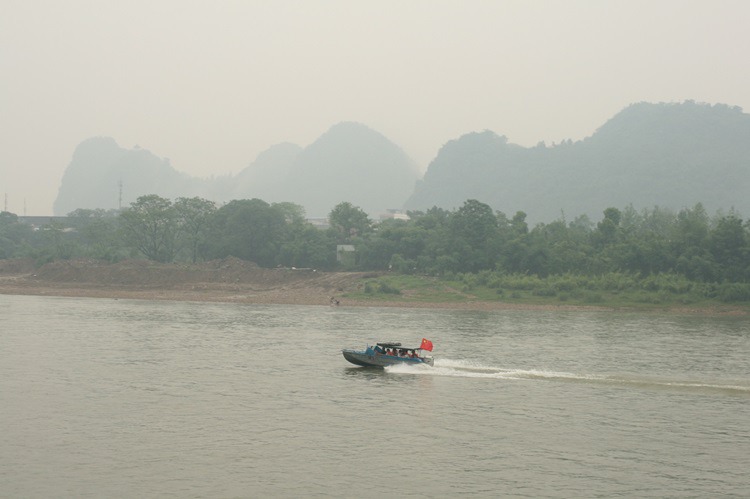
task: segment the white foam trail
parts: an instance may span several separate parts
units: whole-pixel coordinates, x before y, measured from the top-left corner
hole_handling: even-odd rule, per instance
[[[695,392],[714,393],[718,392],[743,396],[750,396],[750,385],[742,384],[727,384],[680,380],[641,379],[637,378],[607,377],[601,379],[603,383],[625,385],[639,386],[660,389]]]
[[[447,359],[435,359],[435,366],[400,364],[386,367],[387,372],[395,374],[416,374],[438,376],[445,376],[479,378],[504,379],[577,378],[575,374],[529,370],[506,369],[485,365],[470,361]]]
[[[513,380],[537,380],[580,383],[590,383],[614,386],[618,385],[657,389],[662,389],[708,393],[723,393],[744,396],[750,396],[750,385],[729,383],[706,383],[689,380],[677,380],[584,374],[540,370],[508,369],[495,366],[491,366],[467,360],[445,359],[435,359],[435,366],[400,364],[386,367],[386,372],[394,374],[402,374]]]

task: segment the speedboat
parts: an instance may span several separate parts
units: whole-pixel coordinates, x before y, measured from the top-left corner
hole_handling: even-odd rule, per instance
[[[384,367],[399,364],[407,364],[414,365],[421,364],[434,365],[434,358],[424,352],[431,352],[433,348],[432,342],[423,338],[419,348],[410,348],[404,347],[399,343],[390,342],[388,343],[378,343],[374,346],[369,345],[363,350],[343,349],[342,353],[345,359],[354,364],[367,367]]]

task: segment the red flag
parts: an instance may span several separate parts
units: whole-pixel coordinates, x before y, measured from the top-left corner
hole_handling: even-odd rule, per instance
[[[423,338],[421,344],[420,349],[431,351],[433,350],[433,343],[425,338]]]

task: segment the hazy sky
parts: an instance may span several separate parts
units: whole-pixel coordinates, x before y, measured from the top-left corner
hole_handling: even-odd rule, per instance
[[[361,122],[398,143],[424,170],[444,143],[468,132],[489,129],[520,145],[583,139],[625,106],[635,102],[672,102],[686,100],[737,105],[750,112],[750,1],[626,0],[515,1],[365,0],[242,1],[136,0],[0,0],[0,195],[7,195],[7,210],[22,215],[50,215],[60,182],[77,144],[92,136],[111,136],[125,149],[137,145],[169,159],[176,169],[197,176],[236,174],[270,146],[287,140],[305,147],[341,120]]]

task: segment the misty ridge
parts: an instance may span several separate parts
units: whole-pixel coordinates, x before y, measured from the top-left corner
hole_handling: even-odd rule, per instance
[[[701,203],[709,211],[733,210],[750,214],[750,116],[737,107],[721,104],[712,105],[688,101],[681,103],[638,103],[623,109],[584,140],[524,147],[510,143],[507,138],[490,131],[468,133],[443,145],[421,179],[418,167],[401,148],[379,133],[362,124],[346,122],[335,125],[308,147],[287,143],[271,146],[238,174],[201,179],[179,172],[167,161],[144,149],[122,149],[113,138],[91,138],[79,144],[66,170],[54,206],[55,215],[64,215],[78,209],[123,209],[142,195],[155,194],[167,198],[202,197],[220,204],[233,200],[258,198],[268,202],[291,202],[303,206],[308,217],[325,217],[338,203],[349,202],[376,218],[388,209],[425,210],[435,207],[451,210],[460,206],[468,199],[475,199],[507,214],[524,211],[532,224],[584,215],[597,220],[606,208],[629,206],[639,209],[657,206],[677,210]]]
[[[122,208],[144,195],[153,194],[168,198],[187,197],[201,197],[221,204],[232,200],[257,198],[269,202],[293,202],[304,207],[309,217],[325,217],[340,200],[349,200],[368,212],[378,213],[386,208],[400,208],[411,193],[419,176],[417,165],[397,146],[382,135],[360,124],[347,122],[336,125],[306,148],[289,143],[275,145],[258,155],[254,162],[237,174],[206,178],[192,177],[176,170],[169,162],[144,149],[123,149],[110,137],[89,138],[78,146],[64,175],[58,195],[53,207],[54,213],[64,215],[78,208],[95,209],[119,208],[119,184],[123,188]]]

